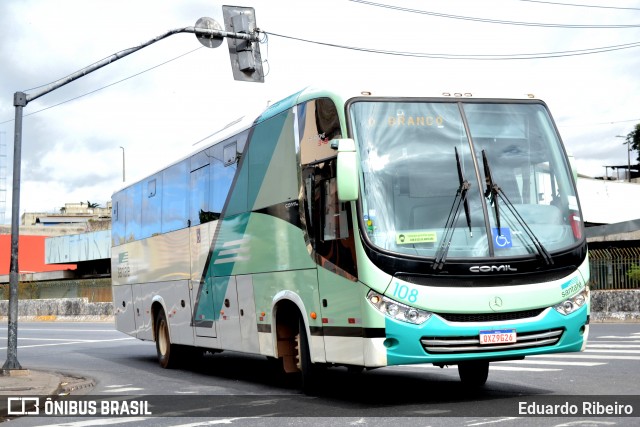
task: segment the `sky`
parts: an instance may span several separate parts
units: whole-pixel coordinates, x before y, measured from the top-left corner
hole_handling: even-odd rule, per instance
[[[410,84],[418,97],[450,92],[533,94],[546,102],[556,122],[567,151],[575,157],[579,174],[602,176],[607,165],[627,165],[627,149],[623,139],[640,121],[640,1],[568,0],[549,1],[499,0],[470,1],[330,0],[317,1],[247,0],[230,3],[254,8],[258,27],[265,33],[260,48],[266,74],[264,83],[234,81],[226,41],[215,50],[203,47],[193,34],[175,34],[28,103],[24,109],[19,212],[58,212],[67,203],[90,202],[105,206],[115,191],[165,167],[212,140],[209,136],[240,117],[253,117],[274,102],[309,85],[345,82],[360,86]],[[209,17],[224,25],[220,2],[205,0],[0,0],[0,222],[11,223],[15,119],[14,92],[35,93],[38,89],[122,50],[142,44],[173,29],[193,26],[200,17]],[[638,153],[631,152],[632,165]]]

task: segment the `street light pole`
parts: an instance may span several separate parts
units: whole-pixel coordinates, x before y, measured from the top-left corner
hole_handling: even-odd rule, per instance
[[[631,152],[630,146],[630,142],[631,142],[629,138],[624,136],[618,135],[615,136],[617,137],[624,138],[628,138],[626,139],[627,149],[628,165],[627,174],[628,182],[631,182],[631,178],[630,159],[630,150]]]
[[[17,334],[18,312],[18,291],[19,275],[18,254],[19,232],[19,212],[20,190],[22,130],[23,109],[27,102],[26,94],[22,92],[15,92],[14,97],[15,114],[14,135],[13,183],[12,192],[12,215],[11,238],[11,246],[9,296],[8,321],[7,344],[7,358],[3,367],[3,373],[9,373],[16,370],[21,370],[22,368],[17,358]]]
[[[630,141],[628,138],[627,142],[627,146],[628,164],[628,182],[631,182],[631,177],[630,160],[630,150],[631,152],[630,145]]]
[[[124,147],[120,146],[120,147],[122,150],[122,176],[123,184],[125,181],[125,151]]]
[[[247,52],[254,52],[255,58],[259,58],[259,31],[255,25],[255,15],[253,9],[231,6],[223,6],[223,12],[226,7],[235,18],[241,15],[251,16],[253,28],[248,27],[248,19],[234,19],[239,31],[222,31],[220,25],[210,18],[200,18],[194,27],[185,27],[171,30],[135,47],[123,50],[67,76],[40,88],[33,93],[16,92],[14,96],[15,116],[12,208],[11,245],[9,309],[8,313],[8,332],[7,359],[2,369],[2,375],[9,375],[22,368],[17,358],[18,284],[19,275],[18,262],[20,181],[23,109],[30,102],[61,87],[163,39],[179,33],[193,33],[204,46],[212,48],[219,46],[225,37],[246,42],[240,50],[243,55],[242,61],[234,63],[245,73],[244,80],[264,82],[261,62],[247,65]],[[123,152],[123,182],[124,180],[124,147]],[[230,53],[237,50],[230,47]]]

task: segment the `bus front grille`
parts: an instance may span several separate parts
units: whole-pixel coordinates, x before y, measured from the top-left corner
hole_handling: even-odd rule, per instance
[[[547,308],[540,308],[536,309],[510,312],[492,313],[472,313],[468,314],[460,313],[434,313],[450,322],[485,322],[510,321],[535,317],[541,313]]]
[[[560,339],[563,333],[563,329],[554,329],[552,330],[539,331],[520,333],[517,334],[517,341],[513,343],[482,345],[480,343],[479,336],[450,337],[446,336],[438,337],[424,337],[420,340],[425,352],[433,354],[476,353],[485,352],[532,348],[555,345]]]

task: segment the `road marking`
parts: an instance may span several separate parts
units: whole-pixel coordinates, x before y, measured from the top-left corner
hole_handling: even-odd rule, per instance
[[[605,359],[628,360],[640,360],[640,357],[630,356],[604,355],[597,355],[575,354],[547,354],[545,355],[536,355],[528,356],[526,357],[541,358],[569,358],[592,359]]]
[[[105,392],[114,393],[121,393],[133,391],[139,391],[144,390],[144,388],[132,387],[123,387],[119,388],[115,388],[107,390],[105,390]]]
[[[559,371],[563,369],[557,368],[534,368],[518,367],[496,366],[494,364],[490,364],[490,370],[515,371],[543,372],[548,371]],[[410,369],[414,368],[425,369],[429,369],[433,368],[442,369],[438,366],[425,364],[417,364],[415,365],[401,365],[389,367],[389,368],[394,369]]]
[[[563,369],[559,368],[530,368],[516,367],[496,366],[492,364],[490,364],[489,368],[490,370],[507,371],[516,371],[539,372],[560,371]]]
[[[575,362],[563,361],[565,362],[557,361],[528,360],[524,360],[514,361],[507,361],[491,362],[494,363],[504,363],[527,364],[549,365],[568,366],[596,366],[608,364],[604,362]]]
[[[635,337],[627,335],[628,336],[603,336],[595,337],[592,339],[635,339],[638,337]],[[637,334],[631,334],[634,335],[639,335]]]
[[[144,390],[144,388],[133,387],[133,384],[122,384],[118,385],[113,385],[105,386],[105,392],[114,393],[120,393],[132,391],[137,391]]]
[[[96,340],[94,339],[90,339],[82,340],[84,339],[62,338],[58,339],[54,338],[34,338],[18,337],[19,342],[20,341],[71,341],[69,340],[76,342],[96,342]],[[126,338],[120,338],[117,340],[124,339],[128,339]]]
[[[75,329],[45,328],[29,328],[21,326],[19,329],[21,331],[35,331],[48,332],[52,331],[63,332],[111,332],[119,334],[123,334],[123,332],[118,331],[114,329]]]
[[[588,344],[587,346],[587,350],[593,347],[598,348],[640,348],[640,345],[636,345],[618,344]]]
[[[479,422],[475,422],[467,424],[465,425],[470,426],[474,426],[490,424],[498,423],[515,419],[518,419],[518,417],[505,417],[507,418],[503,418],[495,420],[491,420]]]
[[[80,341],[76,340],[65,342],[45,344],[23,345],[19,345],[18,348],[21,349],[41,347],[52,346],[56,346],[76,344],[91,343],[97,343],[118,341],[129,340],[136,340],[132,337],[127,337],[125,338],[121,338],[105,340],[90,340]],[[8,347],[0,347],[0,351],[5,349]]]
[[[254,416],[252,417],[240,417],[224,419],[214,420],[184,424],[172,425],[172,427],[190,427],[205,426],[221,424],[231,424],[235,421],[239,420],[252,419],[259,419],[264,417],[258,417]],[[270,414],[266,414],[265,416],[270,416]]]
[[[584,353],[594,353],[598,352],[601,353],[605,352],[610,353],[627,353],[640,354],[640,350],[609,350],[599,349],[591,350],[587,348]]]

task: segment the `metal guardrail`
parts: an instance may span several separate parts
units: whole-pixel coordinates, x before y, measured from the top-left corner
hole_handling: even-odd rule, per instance
[[[640,289],[640,247],[624,248],[612,248],[602,249],[589,249],[589,256],[590,270],[591,275],[590,288],[596,290],[611,290],[634,289]]]

